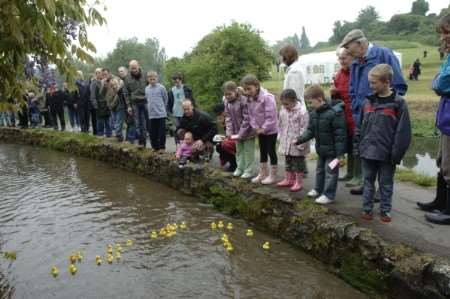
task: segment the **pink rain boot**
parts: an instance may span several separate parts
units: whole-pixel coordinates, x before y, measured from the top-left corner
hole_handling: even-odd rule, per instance
[[[283,180],[278,183],[277,184],[278,187],[291,187],[295,182],[295,175],[293,172],[287,171],[286,170],[284,180]]]
[[[300,172],[301,173],[295,173],[295,183],[290,189],[291,192],[295,192],[299,191],[303,189],[303,178],[304,174]]]

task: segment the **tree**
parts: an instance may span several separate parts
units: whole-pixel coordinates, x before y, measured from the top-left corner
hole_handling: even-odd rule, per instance
[[[425,0],[417,0],[412,3],[412,5],[411,14],[425,16],[429,9],[429,5],[427,1]]]
[[[102,25],[105,21],[96,7],[100,4],[97,0],[91,5],[85,0],[74,1],[70,0],[49,1],[45,0],[26,1],[20,0],[0,0],[0,17],[1,21],[0,30],[0,93],[4,98],[11,97],[20,98],[27,84],[27,79],[24,72],[24,66],[29,59],[33,60],[37,64],[44,65],[55,64],[60,72],[68,76],[75,76],[77,70],[72,66],[73,56],[84,61],[93,61],[88,51],[95,52],[95,47],[87,38],[87,26]]]
[[[269,79],[269,71],[272,65],[274,59],[267,45],[260,35],[259,31],[253,29],[250,25],[233,22],[231,25],[218,27],[209,34],[200,40],[192,52],[186,55],[181,59],[172,59],[166,62],[165,75],[167,79],[175,72],[182,72],[188,85],[192,86],[195,98],[197,99],[203,109],[209,109],[215,104],[220,102],[222,98],[222,92],[221,87],[224,82],[231,80],[238,82],[248,73],[254,74],[261,80]]]
[[[112,52],[108,54],[106,58],[101,62],[102,66],[107,67],[114,73],[120,66],[128,66],[129,61],[134,59],[139,61],[141,68],[145,71],[153,70],[161,74],[165,62],[167,58],[165,51],[165,49],[160,47],[159,39],[151,38],[146,39],[144,43],[140,43],[136,37],[128,39],[120,39],[116,44],[116,46]]]
[[[358,28],[362,29],[363,31],[367,33],[371,31],[379,22],[379,15],[375,8],[372,6],[367,6],[367,7],[361,10],[360,11],[356,20],[356,24]]]
[[[300,42],[300,49],[307,49],[311,48],[310,42],[307,36],[305,31],[305,27],[302,27],[302,32]]]

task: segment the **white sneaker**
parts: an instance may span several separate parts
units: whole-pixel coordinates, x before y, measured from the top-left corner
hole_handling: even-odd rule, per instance
[[[241,177],[243,179],[249,179],[253,177],[253,174],[248,172],[244,172]]]
[[[237,169],[233,172],[233,176],[236,177],[238,177],[242,175],[243,174],[242,170],[238,169]]]
[[[308,198],[309,197],[316,197],[320,194],[314,189],[313,189],[311,190],[307,193]]]
[[[322,195],[316,199],[315,202],[318,204],[328,204],[334,201],[330,199],[327,196],[323,195]]]

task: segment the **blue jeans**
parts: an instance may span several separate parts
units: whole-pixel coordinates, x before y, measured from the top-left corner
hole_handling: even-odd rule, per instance
[[[97,116],[97,136],[101,136],[106,135],[107,137],[111,137],[112,133],[112,131],[110,125],[110,116],[103,117]]]
[[[80,124],[78,112],[75,108],[69,108],[68,106],[68,110],[69,120],[72,128],[79,127],[80,127]]]
[[[334,157],[323,157],[319,156],[317,162],[315,189],[318,193],[327,196],[330,200],[334,200],[335,198],[339,173],[339,166],[337,166],[332,170],[328,165],[331,161],[335,159]]]
[[[136,137],[139,141],[140,143],[145,142],[147,135],[147,126],[148,114],[147,105],[144,101],[140,103],[136,103],[132,104],[133,116],[135,124],[136,130]]]
[[[113,126],[116,138],[117,137],[123,137],[123,125],[125,117],[125,111],[122,109],[115,111],[112,112]]]
[[[396,165],[388,162],[372,160],[361,158],[363,178],[363,210],[368,213],[372,211],[373,207],[373,201],[375,190],[374,183],[378,176],[380,196],[380,212],[390,212],[392,208],[392,199],[394,180]]]

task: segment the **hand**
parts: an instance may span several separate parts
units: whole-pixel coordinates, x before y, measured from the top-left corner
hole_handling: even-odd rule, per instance
[[[74,108],[77,109],[78,105],[76,104],[74,104]]]
[[[260,135],[264,133],[264,129],[260,128],[256,129],[257,136],[258,135]]]
[[[132,111],[132,107],[128,107],[127,110],[128,114],[131,115],[132,115],[133,109]]]
[[[298,141],[299,140],[295,139],[292,141],[292,145],[296,146],[297,144],[298,146]]]

